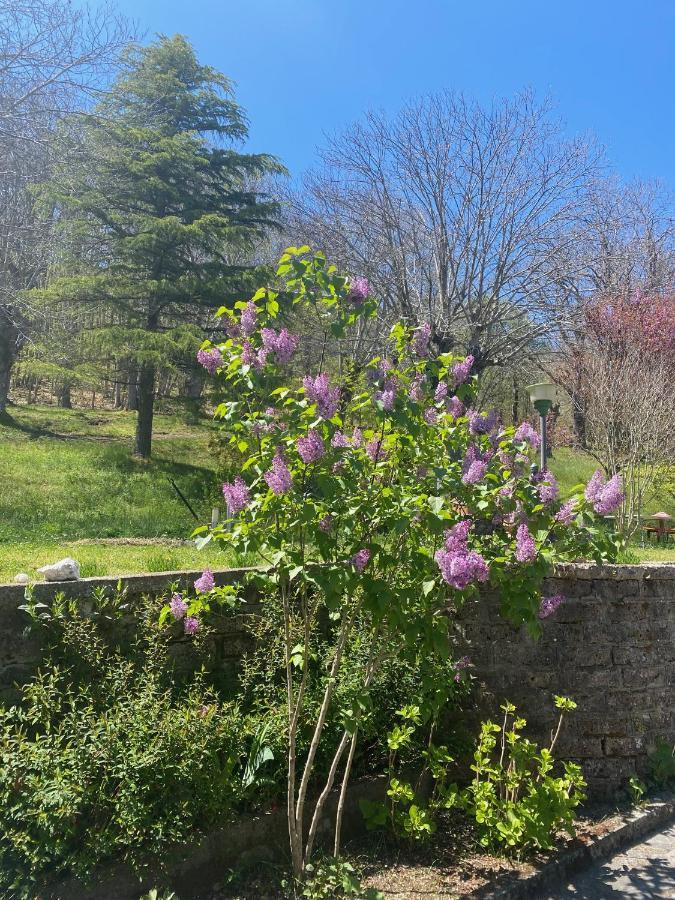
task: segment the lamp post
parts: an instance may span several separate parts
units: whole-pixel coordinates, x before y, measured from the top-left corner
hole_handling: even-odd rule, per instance
[[[547,440],[546,417],[556,399],[556,385],[549,383],[542,383],[533,385],[527,388],[531,402],[540,415],[541,443],[540,450],[540,471],[545,471],[547,467]]]

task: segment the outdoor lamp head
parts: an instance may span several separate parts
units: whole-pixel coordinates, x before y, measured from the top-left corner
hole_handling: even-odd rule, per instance
[[[549,383],[541,383],[532,385],[527,388],[532,404],[542,416],[546,416],[556,399],[557,393],[556,385]]]

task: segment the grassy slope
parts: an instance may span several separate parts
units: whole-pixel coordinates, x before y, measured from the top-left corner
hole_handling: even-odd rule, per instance
[[[214,427],[208,420],[188,427],[178,416],[161,415],[156,417],[153,458],[148,464],[133,459],[131,454],[135,414],[97,410],[62,410],[52,407],[13,407],[9,418],[0,424],[0,582],[11,579],[19,570],[34,576],[36,567],[70,554],[80,560],[84,576],[199,567],[204,564],[225,565],[233,561],[213,547],[198,553],[191,544],[179,545],[173,541],[188,538],[196,523],[167,480],[173,478],[203,521],[209,520],[211,505],[222,505],[219,476],[208,446]],[[597,465],[589,457],[560,448],[551,464],[565,496],[575,484],[587,481]],[[675,562],[675,544],[670,548],[646,547],[640,556]],[[145,538],[147,543],[121,544],[98,544],[95,540],[122,537]],[[675,516],[675,510],[665,502],[652,504],[649,513],[661,507]],[[86,539],[92,543],[74,543]]]
[[[32,575],[36,567],[67,554],[82,560],[84,574],[118,574],[135,571],[197,566],[222,556],[209,549],[200,554],[192,546],[134,545],[111,546],[71,545],[79,539],[133,537],[153,539],[188,538],[196,522],[176,494],[168,479],[172,477],[203,522],[209,519],[211,506],[219,503],[219,480],[208,447],[212,426],[210,422],[188,427],[176,416],[157,416],[152,459],[148,464],[134,459],[131,454],[135,415],[101,410],[62,410],[51,407],[13,407],[9,417],[0,426],[0,582],[23,570]]]

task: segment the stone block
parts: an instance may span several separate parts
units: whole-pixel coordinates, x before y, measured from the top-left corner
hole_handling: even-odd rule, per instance
[[[633,757],[645,754],[647,749],[647,742],[642,734],[625,737],[611,737],[603,738],[602,742],[604,753],[607,757]]]

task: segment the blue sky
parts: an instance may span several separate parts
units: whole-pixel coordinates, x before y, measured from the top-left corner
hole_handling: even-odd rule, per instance
[[[593,132],[606,148],[609,158],[623,177],[661,178],[675,188],[675,0],[473,0],[467,3],[456,0],[294,0],[120,0],[119,6],[149,34],[182,32],[193,42],[201,61],[217,66],[236,82],[237,98],[247,111],[251,122],[249,149],[277,154],[296,176],[311,164],[326,132],[344,129],[370,107],[394,111],[409,98],[443,88],[459,89],[484,102],[529,87],[555,101],[557,113],[571,134]]]

